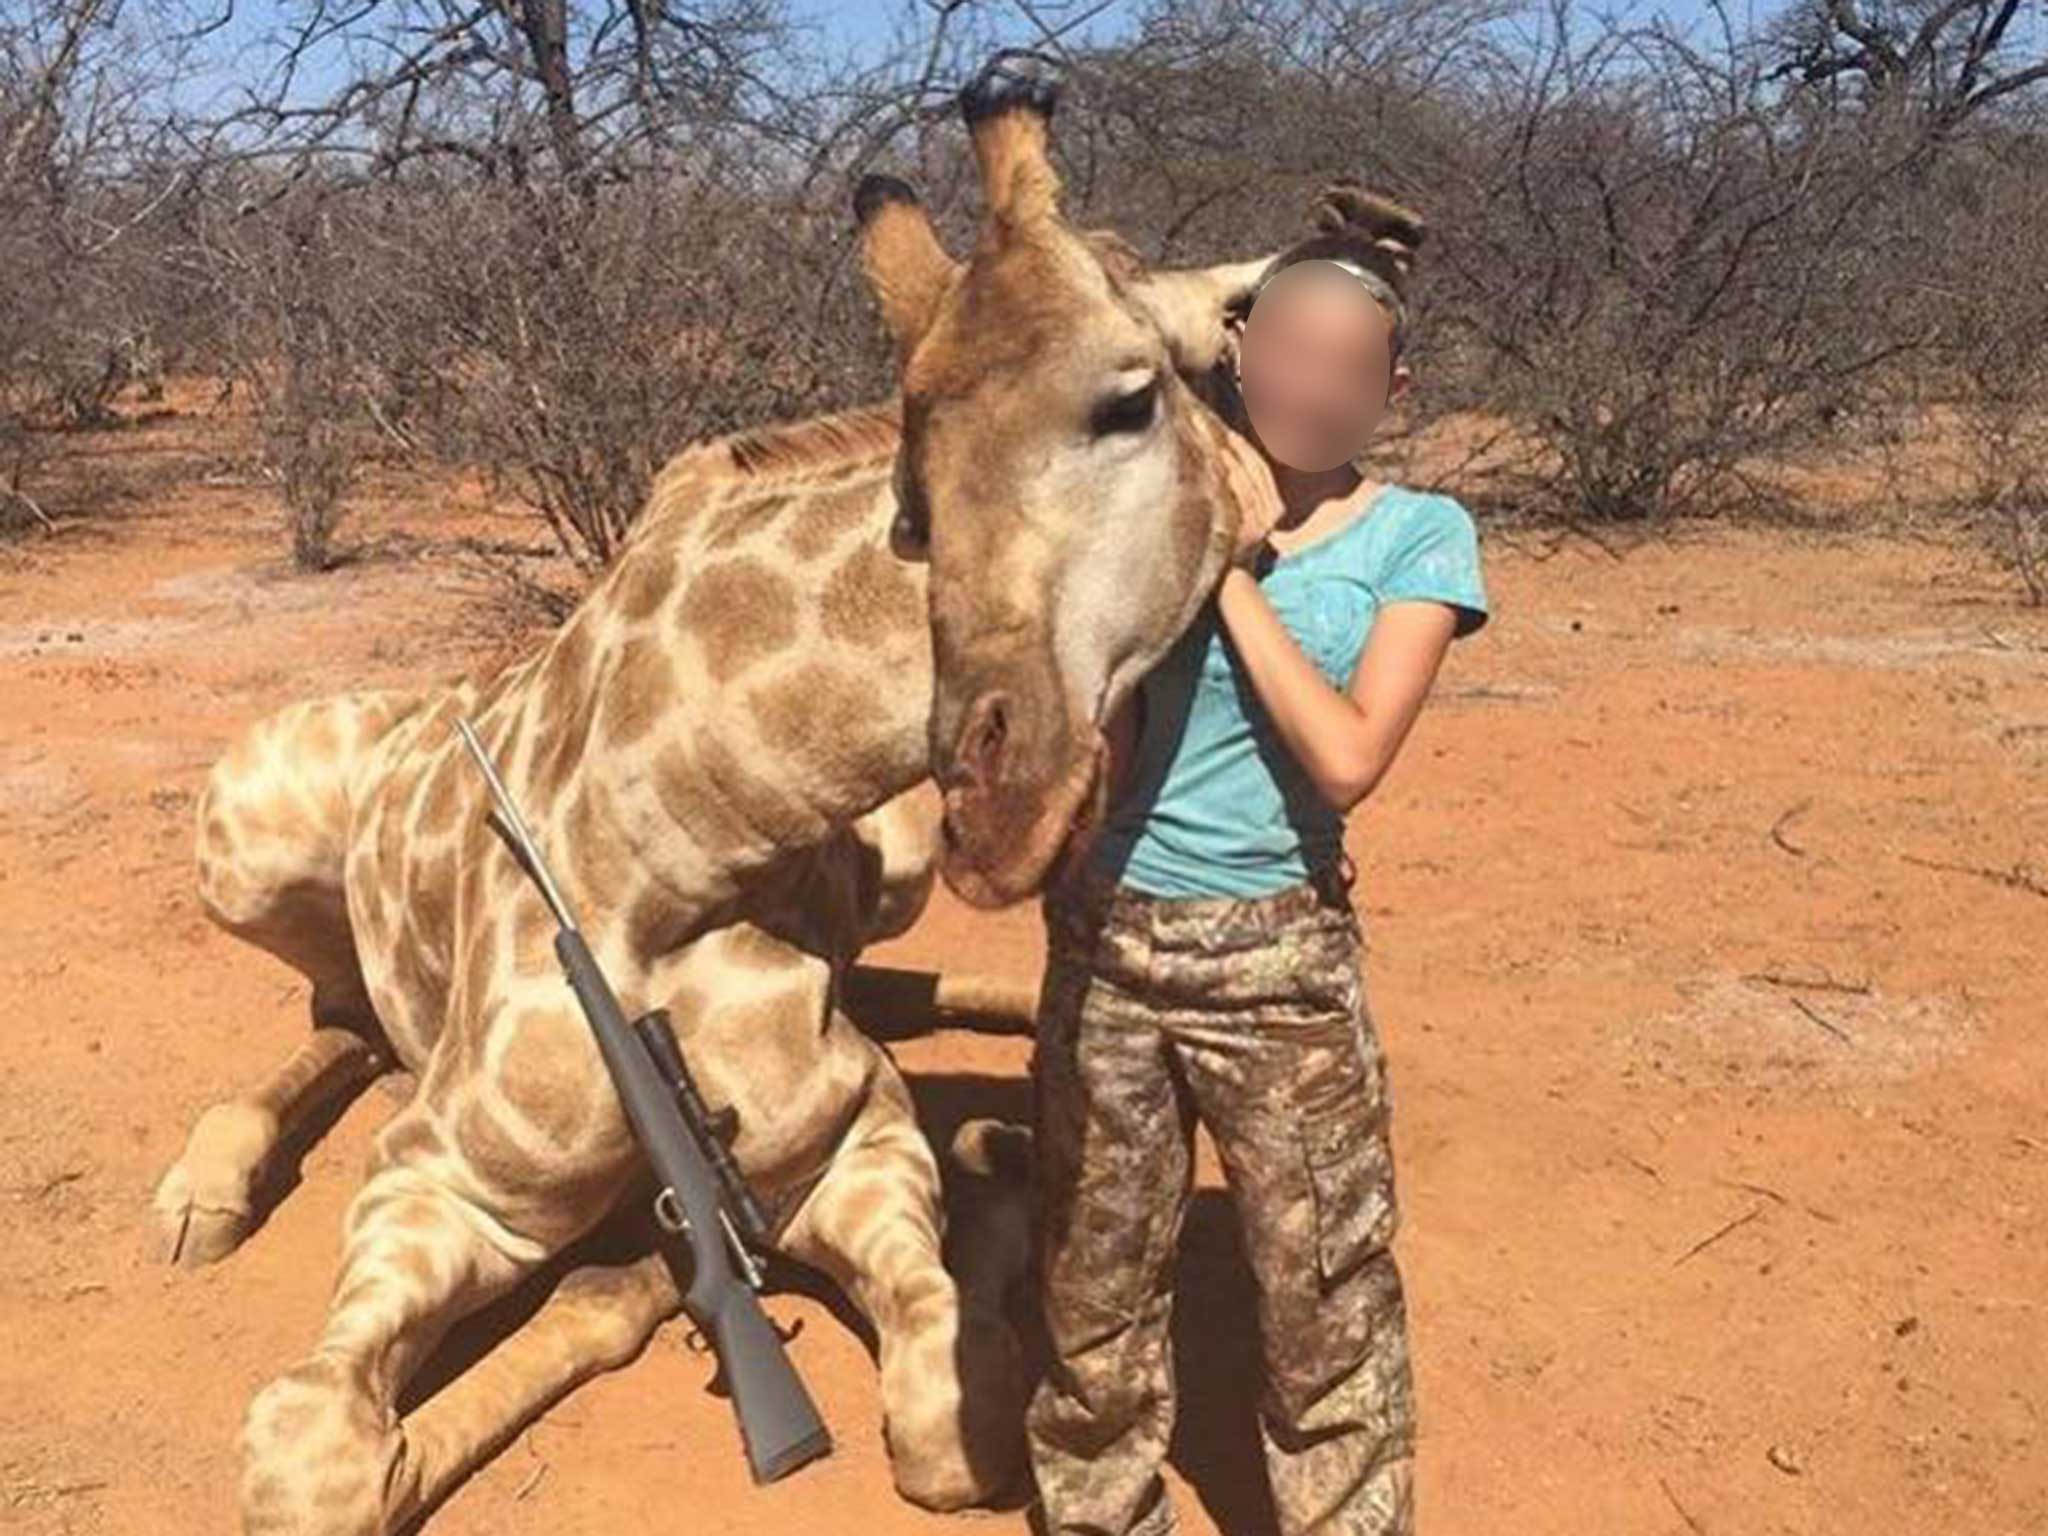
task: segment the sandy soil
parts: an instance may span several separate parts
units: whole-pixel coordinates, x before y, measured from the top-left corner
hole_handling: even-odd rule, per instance
[[[1392,1061],[1406,1275],[1421,1401],[1420,1513],[1429,1533],[2042,1533],[2048,1523],[2048,615],[2018,610],[1996,571],[1931,545],[1700,530],[1618,561],[1584,546],[1543,558],[1489,541],[1495,623],[1455,652],[1400,765],[1353,822],[1374,1009]],[[304,1023],[304,986],[204,922],[191,891],[189,810],[206,765],[243,721],[299,695],[461,668],[493,643],[477,587],[419,545],[463,531],[530,539],[533,530],[456,491],[378,486],[355,527],[384,552],[318,578],[289,574],[268,497],[208,449],[218,426],[189,401],[186,413],[106,439],[148,490],[107,517],[0,554],[0,1524],[29,1533],[232,1530],[235,1432],[248,1395],[312,1341],[331,1285],[341,1212],[389,1095],[365,1095],[304,1158],[295,1190],[229,1263],[189,1274],[153,1262],[147,1193],[201,1108],[285,1053]],[[434,1533],[939,1532],[969,1523],[921,1514],[894,1497],[879,1439],[873,1367],[858,1338],[824,1305],[788,1294],[769,1302],[839,1439],[839,1453],[764,1491],[748,1486],[729,1410],[674,1324],[631,1366],[573,1394],[430,1520]],[[1184,1248],[1175,1490],[1188,1532],[1271,1530],[1249,1405],[1256,1357],[1247,1276],[1212,1158]],[[940,1032],[894,1046],[923,1097],[1023,1114],[1025,1041]],[[875,958],[1036,974],[1036,912],[971,913],[942,893],[920,925]],[[973,1519],[977,1531],[1025,1531],[1012,1509]]]

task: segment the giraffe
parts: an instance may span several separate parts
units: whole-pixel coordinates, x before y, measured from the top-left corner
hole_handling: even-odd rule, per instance
[[[623,1204],[644,1172],[585,1023],[561,985],[550,925],[487,824],[452,721],[471,718],[530,817],[626,1009],[667,1006],[708,1101],[738,1111],[734,1151],[776,1221],[776,1247],[837,1280],[876,1328],[892,1472],[907,1499],[951,1509],[1000,1491],[1017,1471],[1002,1426],[1020,1389],[999,1290],[1017,1260],[980,1247],[962,1285],[942,1264],[941,1174],[892,1061],[847,1018],[836,995],[860,946],[908,928],[929,896],[934,826],[917,798],[929,671],[918,580],[881,547],[894,412],[874,407],[706,444],[670,463],[621,557],[556,634],[495,677],[297,703],[258,723],[215,764],[196,807],[200,896],[215,922],[300,969],[313,983],[311,1038],[252,1093],[208,1109],[155,1195],[171,1256],[191,1264],[224,1256],[246,1235],[266,1162],[292,1129],[397,1063],[416,1075],[415,1095],[375,1134],[366,1181],[350,1205],[328,1327],[315,1352],[256,1394],[244,1426],[243,1520],[248,1531],[379,1532],[401,1528],[576,1381],[631,1357],[681,1300],[660,1257],[574,1271],[507,1343],[399,1423],[396,1394],[451,1322],[500,1294]]]
[[[313,984],[314,1032],[291,1060],[249,1094],[208,1110],[156,1192],[162,1229],[180,1259],[219,1258],[247,1234],[255,1186],[284,1133],[396,1062],[416,1076],[415,1094],[375,1135],[363,1184],[346,1211],[342,1261],[320,1342],[252,1398],[243,1425],[243,1520],[247,1532],[383,1533],[412,1522],[542,1408],[591,1374],[629,1360],[680,1301],[659,1257],[572,1271],[530,1320],[463,1376],[401,1417],[398,1393],[449,1327],[538,1269],[622,1206],[644,1172],[593,1043],[558,974],[547,913],[489,827],[452,722],[470,718],[533,824],[626,1010],[667,1006],[709,1101],[738,1111],[734,1154],[773,1213],[776,1248],[832,1277],[874,1326],[891,1475],[907,1500],[941,1510],[987,1500],[1022,1471],[1021,1380],[1000,1294],[1025,1263],[1017,1202],[998,1200],[949,1271],[940,1173],[892,1061],[845,1017],[840,991],[859,945],[913,920],[930,888],[937,830],[906,798],[929,775],[933,627],[927,565],[903,554],[903,403],[896,400],[731,436],[688,448],[665,467],[614,564],[557,632],[495,676],[305,702],[256,725],[215,765],[196,808],[200,896],[216,923],[301,970]],[[1148,275],[1110,232],[1081,236],[1116,261],[1177,355],[1204,356],[1262,261]],[[970,1175],[1017,1175],[1016,1129],[974,1122],[950,1150]],[[898,298],[876,255],[900,203],[865,183],[854,204],[885,315]],[[985,339],[1001,355],[1007,317],[991,314]],[[995,118],[969,113],[978,144]]]
[[[990,66],[964,96],[988,212],[971,259],[957,262],[942,249],[912,188],[890,177],[869,177],[863,257],[896,346],[903,416],[895,548],[927,563],[935,677],[929,729],[932,771],[945,792],[940,876],[974,906],[1003,907],[1040,890],[1053,871],[1084,848],[1103,810],[1105,723],[1196,616],[1231,555],[1249,496],[1273,497],[1272,470],[1257,452],[1227,363],[1262,260],[1227,281],[1186,284],[1149,271],[1128,245],[1070,225],[1060,210],[1061,183],[1047,146],[1060,83],[1049,59],[1022,49]],[[1349,226],[1377,239],[1406,227],[1404,213],[1342,177],[1319,193],[1310,214],[1323,232]]]

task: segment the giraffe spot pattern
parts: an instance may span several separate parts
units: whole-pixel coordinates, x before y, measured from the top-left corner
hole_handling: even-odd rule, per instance
[[[826,638],[858,648],[869,646],[888,636],[921,629],[926,623],[922,591],[903,565],[881,545],[864,543],[857,547],[835,571],[826,586],[820,611]]]
[[[721,683],[793,644],[799,634],[797,593],[789,579],[754,557],[737,556],[708,565],[695,575],[684,594],[680,614],[681,626],[699,642],[710,678]]]
[[[790,552],[801,562],[815,561],[838,543],[853,529],[867,523],[884,529],[893,508],[885,512],[884,507],[894,499],[889,497],[879,474],[873,479],[859,479],[825,490],[814,491],[799,502],[784,523],[784,543]]]
[[[626,641],[613,674],[603,691],[603,704],[597,732],[604,750],[617,751],[635,746],[648,735],[663,712],[679,699],[679,676],[662,638],[652,630],[641,630]]]
[[[593,1080],[594,1050],[586,1024],[567,1010],[534,1010],[515,1016],[510,1026],[512,1033],[500,1062],[499,1089],[508,1107],[558,1146],[572,1146],[588,1123]]]

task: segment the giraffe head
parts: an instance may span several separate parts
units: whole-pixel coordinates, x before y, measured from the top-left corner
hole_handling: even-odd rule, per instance
[[[999,54],[961,94],[984,189],[985,218],[967,261],[946,253],[911,187],[891,177],[865,176],[855,194],[864,266],[895,344],[902,381],[903,432],[897,467],[897,553],[927,560],[935,682],[929,734],[933,771],[946,796],[943,878],[968,902],[999,906],[1039,890],[1063,850],[1084,842],[1100,811],[1104,721],[1195,617],[1233,548],[1240,513],[1223,471],[1232,433],[1222,414],[1228,313],[1247,302],[1270,257],[1192,270],[1153,270],[1114,232],[1076,229],[1063,217],[1046,135],[1057,87],[1035,54]]]

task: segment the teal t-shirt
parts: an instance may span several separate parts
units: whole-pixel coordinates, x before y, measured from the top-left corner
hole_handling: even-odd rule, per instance
[[[1148,894],[1191,897],[1259,895],[1305,879],[1312,866],[1335,859],[1342,849],[1343,817],[1318,791],[1273,724],[1236,656],[1212,598],[1187,632],[1142,681],[1144,720],[1130,776],[1089,856],[1091,865]],[[1454,636],[1467,636],[1486,623],[1488,612],[1473,518],[1450,496],[1391,485],[1376,493],[1364,511],[1333,532],[1278,558],[1260,580],[1262,592],[1296,641],[1334,687],[1348,689],[1378,609],[1388,601],[1420,599],[1443,601],[1458,610]]]

